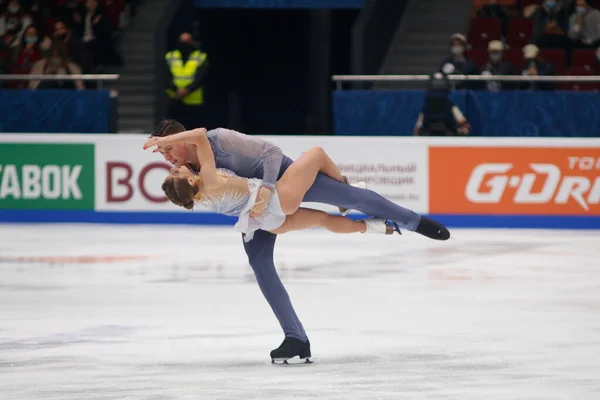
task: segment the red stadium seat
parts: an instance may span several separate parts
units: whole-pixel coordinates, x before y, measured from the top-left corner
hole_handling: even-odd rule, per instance
[[[565,68],[566,64],[566,55],[564,50],[560,49],[540,49],[540,55],[543,60],[553,65],[554,66],[555,74],[561,74]]]
[[[562,82],[558,84],[558,90],[579,91],[596,91],[600,90],[600,84],[592,82]],[[563,71],[563,75],[580,76],[591,76],[595,75],[593,71],[585,67],[578,66],[580,67],[571,67],[567,68]]]
[[[509,47],[514,48],[521,48],[530,43],[533,27],[532,20],[530,19],[519,18],[510,20],[508,27],[506,40]]]
[[[488,51],[483,49],[473,49],[468,51],[467,56],[472,59],[476,66],[480,67],[479,68],[483,67],[486,63],[488,59]]]
[[[486,49],[489,42],[493,40],[500,40],[501,36],[501,24],[499,19],[493,18],[474,18],[472,20],[467,39],[469,44],[475,49]]]
[[[505,60],[510,62],[513,65],[517,73],[523,69],[525,62],[523,57],[523,53],[521,48],[512,48],[504,51],[503,56]]]
[[[584,67],[599,73],[600,67],[599,63],[596,58],[596,50],[592,49],[578,49],[573,51],[572,58],[571,67]]]

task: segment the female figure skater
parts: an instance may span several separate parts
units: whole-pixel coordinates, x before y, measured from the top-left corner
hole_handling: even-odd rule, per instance
[[[144,149],[154,146],[163,147],[179,144],[190,144],[195,146],[200,163],[199,174],[194,173],[185,165],[172,169],[161,187],[172,203],[191,210],[197,202],[214,212],[239,217],[234,229],[243,233],[245,242],[252,240],[255,231],[259,229],[277,234],[314,227],[323,227],[335,233],[376,233],[391,234],[396,230],[383,219],[373,218],[357,221],[341,216],[330,215],[322,211],[300,207],[307,190],[311,187],[318,173],[322,173],[341,182],[344,180],[336,166],[322,148],[316,147],[311,149],[294,162],[277,182],[273,189],[263,186],[260,179],[239,177],[229,170],[216,168],[215,160],[205,129],[201,128],[164,137],[152,137],[146,143]],[[266,191],[271,191],[270,196],[266,196]]]
[[[167,141],[163,142],[150,142],[159,145],[155,152],[160,153],[165,160],[176,166],[188,164],[195,171],[199,171],[200,161],[207,156],[216,161],[216,167],[229,169],[239,176],[250,178],[259,178],[266,190],[261,192],[262,199],[272,194],[277,182],[292,165],[294,161],[286,156],[279,147],[263,139],[225,128],[218,128],[207,132],[208,144],[203,140],[204,149],[200,153],[193,144],[171,144]],[[277,319],[285,336],[281,345],[270,353],[271,359],[293,359],[298,355],[302,360],[311,356],[311,346],[306,332],[294,308],[286,289],[278,275],[274,260],[274,249],[278,235],[259,228],[255,233],[252,240],[246,241],[243,233],[243,245],[260,289]],[[391,221],[393,225],[417,233],[435,240],[447,240],[450,236],[448,229],[438,222],[400,206],[369,190],[342,183],[337,170],[332,172],[328,169],[323,168],[331,177],[323,173],[319,173],[304,197],[303,201],[327,204],[346,209],[355,209],[367,215]],[[153,132],[152,138],[166,138],[185,132],[186,128],[176,120],[163,120]],[[259,217],[271,201],[254,205],[252,212]]]

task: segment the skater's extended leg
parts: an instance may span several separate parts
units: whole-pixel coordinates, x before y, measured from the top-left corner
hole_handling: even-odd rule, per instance
[[[275,269],[273,253],[277,236],[275,234],[261,230],[257,230],[254,234],[253,240],[247,242],[243,241],[244,247],[249,259],[249,262],[253,270],[258,284],[264,296],[271,307],[283,330],[286,337],[296,338],[304,342],[308,340],[307,336],[301,323],[293,307],[288,294]]]
[[[387,219],[396,223],[410,231],[414,231],[420,223],[420,216],[413,211],[398,205],[386,199],[377,193],[371,190],[358,188],[338,182],[322,174],[318,174],[311,188],[306,193],[302,201],[324,203],[356,210],[370,216]]]
[[[334,162],[321,147],[314,147],[298,158],[285,172],[277,182],[277,191],[280,201],[282,209],[287,215],[293,214],[299,207],[306,193],[313,184],[316,178],[319,173],[323,174],[340,183],[344,182],[342,175]]]
[[[319,172],[312,185],[303,198],[302,202],[315,202],[333,205],[338,207],[357,210],[370,216],[389,220],[410,231],[414,231],[436,240],[447,240],[450,235],[447,229],[442,225],[427,218],[423,218],[413,211],[398,205],[386,199],[380,195],[368,189],[364,189],[341,183]],[[292,160],[286,157],[282,163],[282,171],[291,168]]]
[[[283,225],[270,232],[279,234],[316,227],[322,227],[334,233],[344,234],[371,231],[391,234],[393,231],[392,227],[386,226],[385,221],[372,219],[357,221],[341,216],[331,215],[322,211],[308,208],[300,208],[293,214],[287,217]]]

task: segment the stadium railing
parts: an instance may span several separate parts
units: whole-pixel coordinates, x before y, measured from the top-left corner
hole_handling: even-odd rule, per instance
[[[40,74],[42,75],[26,74],[0,74],[0,81],[21,81],[44,80],[51,80],[74,81],[80,80],[85,81],[94,81],[98,83],[98,89],[102,89],[102,83],[108,81],[114,81],[118,80],[120,76],[117,74],[74,74],[54,75]]]
[[[496,75],[448,75],[448,79],[452,82],[461,81],[468,81],[523,82],[600,82],[600,76],[593,75],[575,76],[534,76],[512,75],[508,76]],[[337,90],[343,90],[343,83],[354,82],[380,82],[384,81],[397,82],[412,82],[421,81],[425,82],[431,79],[431,75],[420,75],[333,75],[332,79],[336,84]]]

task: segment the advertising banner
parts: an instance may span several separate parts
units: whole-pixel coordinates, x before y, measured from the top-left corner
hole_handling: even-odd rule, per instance
[[[147,138],[145,135],[121,137],[119,141],[96,141],[96,175],[97,179],[96,188],[96,209],[100,211],[157,211],[170,212],[183,210],[171,204],[165,196],[161,188],[163,182],[172,166],[163,160],[161,155],[148,150],[144,151],[142,147]]]
[[[412,140],[399,142],[397,138],[381,137],[366,138],[362,137],[317,137],[313,136],[301,137],[277,136],[279,137],[264,137],[279,146],[285,154],[293,159],[297,159],[300,155],[314,146],[319,146],[323,148],[337,165],[343,175],[347,175],[351,183],[362,181],[367,184],[367,188],[396,203],[420,213],[426,213],[428,204],[428,156],[426,143]],[[314,203],[306,203],[306,206],[332,212],[338,209]]]
[[[513,215],[551,215],[600,216],[600,147],[584,147],[578,148],[558,147],[431,147],[429,156],[430,164],[430,213]]]
[[[363,181],[372,189],[390,200],[419,212],[426,212],[428,183],[427,146],[417,143],[399,146],[395,138],[374,138],[367,141],[363,138],[306,137],[270,136],[264,138],[280,147],[284,154],[295,159],[314,146],[322,146],[337,164],[343,174],[348,176],[352,183]],[[187,211],[168,202],[160,188],[171,166],[163,160],[160,154],[141,150],[146,137],[127,136],[119,138],[118,142],[101,140],[96,143],[96,175],[97,179],[96,194],[96,209],[100,211]],[[337,208],[315,203],[306,203],[305,206],[335,212]],[[202,212],[202,208],[198,207],[195,211]]]
[[[369,189],[398,204],[422,214],[429,214],[452,227],[508,227],[596,229],[600,226],[600,139],[534,138],[421,138],[301,136],[264,136],[263,138],[279,146],[284,154],[295,160],[315,145],[324,148],[351,183],[365,181]],[[159,154],[142,150],[147,135],[23,135],[1,134],[0,139],[0,222],[54,222],[232,224],[236,219],[209,212],[199,207],[192,212],[172,204],[166,199],[161,186],[171,167]],[[337,214],[337,207],[316,203],[304,203],[305,206]]]
[[[0,148],[0,209],[52,209],[93,210],[95,206],[95,187],[94,144],[22,143],[1,143]]]

